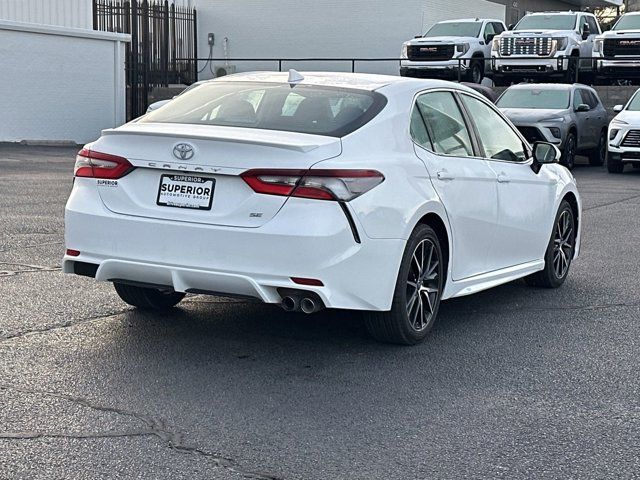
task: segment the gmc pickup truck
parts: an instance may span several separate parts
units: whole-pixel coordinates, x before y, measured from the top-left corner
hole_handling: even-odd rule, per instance
[[[539,80],[573,83],[577,80],[578,71],[593,74],[593,60],[591,60],[594,40],[602,32],[594,14],[583,12],[541,12],[525,15],[513,29],[495,37],[492,43],[492,62],[493,78],[495,86],[504,86],[527,79],[537,78]],[[578,57],[588,57],[580,61]]]
[[[600,57],[597,61],[597,72],[598,80],[618,81],[636,79],[640,78],[640,12],[634,12],[623,15],[609,31],[595,38],[593,53],[594,57]]]
[[[506,26],[501,20],[476,18],[445,21],[436,24],[423,35],[404,43],[402,47],[400,72],[401,76],[429,78],[460,79],[480,84],[484,75],[485,63],[490,58],[491,42],[495,36],[506,30]]]

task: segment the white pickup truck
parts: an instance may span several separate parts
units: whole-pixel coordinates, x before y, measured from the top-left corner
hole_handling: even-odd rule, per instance
[[[640,78],[640,12],[634,12],[623,15],[609,31],[597,37],[594,42],[593,55],[598,58],[597,63],[597,72],[598,80],[606,79],[615,81],[636,79]]]
[[[534,78],[572,83],[576,82],[579,71],[593,74],[593,44],[596,37],[602,33],[599,24],[594,14],[584,12],[543,12],[527,14],[509,31],[503,33],[495,38],[492,43],[492,62],[493,78],[495,86],[503,86],[526,79]],[[581,61],[578,57],[585,57]]]
[[[424,34],[404,43],[402,47],[400,69],[400,76],[428,78],[460,79],[480,84],[484,76],[485,64],[490,59],[491,43],[494,37],[507,29],[501,20],[476,18],[445,21],[437,23]]]

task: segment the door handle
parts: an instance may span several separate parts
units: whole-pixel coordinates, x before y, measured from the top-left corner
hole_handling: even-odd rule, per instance
[[[501,173],[497,175],[497,181],[500,183],[509,183],[510,181],[509,177],[504,173]]]
[[[454,176],[450,173],[445,170],[442,170],[437,172],[437,178],[440,180],[453,180],[454,178]]]

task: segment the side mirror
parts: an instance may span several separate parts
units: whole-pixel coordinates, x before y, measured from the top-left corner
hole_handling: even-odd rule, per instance
[[[621,104],[614,106],[613,111],[617,113],[622,112],[624,108],[624,105],[619,105]]]
[[[575,109],[576,112],[587,112],[591,110],[590,106],[586,104],[579,104]]]
[[[515,24],[509,24],[508,29],[509,30],[511,31],[512,30],[515,28]]]
[[[496,35],[495,33],[490,33],[485,36],[485,41],[488,43],[492,42]]]
[[[589,25],[586,22],[583,26],[582,33],[582,39],[584,40],[588,39],[588,38],[590,35],[591,34]]]
[[[423,36],[421,35],[415,35],[414,38],[415,39],[423,38]]]
[[[542,165],[547,164],[558,163],[561,156],[560,150],[553,144],[545,142],[535,142],[533,146],[533,161],[532,168],[536,174],[538,173]]]

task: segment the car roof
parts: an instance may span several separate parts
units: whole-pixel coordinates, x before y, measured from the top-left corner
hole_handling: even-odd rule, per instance
[[[312,85],[355,89],[369,91],[375,91],[387,87],[398,86],[413,87],[417,90],[433,88],[457,88],[467,91],[474,91],[466,87],[442,80],[420,79],[388,75],[336,72],[298,72],[305,78],[298,84],[305,85]],[[215,82],[255,82],[278,83],[287,83],[289,73],[283,72],[246,72],[225,76],[210,81]]]
[[[581,13],[586,14],[590,14],[589,12],[567,11],[551,11],[547,12],[531,12],[527,13],[527,16],[539,16],[560,15],[575,15]]]
[[[487,18],[479,18],[475,17],[473,18],[469,18],[455,19],[445,20],[437,22],[437,23],[441,24],[442,23],[454,23],[475,22],[482,22],[487,21],[504,23],[503,22],[502,20]]]
[[[522,83],[520,84],[512,85],[509,89],[520,89],[527,90],[525,89],[548,90],[570,90],[577,87],[582,88],[586,88],[591,89],[586,85],[574,83],[575,84],[549,83]]]

